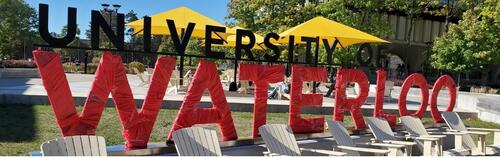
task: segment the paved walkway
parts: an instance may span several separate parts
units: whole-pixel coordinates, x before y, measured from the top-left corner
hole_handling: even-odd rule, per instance
[[[0,80],[0,95],[13,95],[36,96],[46,96],[46,92],[43,86],[40,78],[4,78]],[[73,74],[67,74],[67,76],[72,93],[74,97],[86,97],[93,79],[93,75]],[[147,86],[139,86],[141,82],[136,75],[127,75],[135,99],[143,100],[148,88]],[[231,92],[227,91],[227,87],[224,87],[227,99],[230,104],[253,104],[253,94],[245,95],[239,94],[236,92]],[[417,110],[420,106],[420,89],[412,88],[409,93],[407,99],[407,106],[408,110]],[[395,87],[392,93],[392,99],[385,99],[384,109],[398,109],[397,102],[397,98],[399,97],[400,87]],[[449,99],[447,90],[442,90],[438,98],[438,109],[444,109],[447,105]],[[180,94],[167,94],[164,99],[167,101],[172,101],[181,102],[185,95],[181,92]],[[371,91],[366,103],[362,108],[367,109],[373,109],[374,105],[373,105],[375,93]],[[268,105],[276,105],[289,106],[289,100],[268,100]],[[334,98],[323,98],[323,107],[334,107]],[[460,93],[460,95],[466,95],[486,97],[494,98],[498,98],[498,96],[492,95],[472,94],[468,93]],[[202,98],[202,102],[211,102],[209,97],[206,93]],[[472,112],[472,110],[456,108],[455,111]],[[321,86],[320,91],[326,91],[326,88],[322,87]],[[4,102],[9,100],[9,98],[5,98]]]

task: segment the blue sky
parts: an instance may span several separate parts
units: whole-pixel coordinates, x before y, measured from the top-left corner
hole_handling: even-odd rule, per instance
[[[182,6],[188,7],[223,24],[228,20],[224,19],[228,12],[227,4],[230,0],[25,0],[27,3],[38,11],[38,3],[49,4],[49,31],[60,33],[61,29],[67,22],[67,7],[73,7],[77,8],[77,23],[81,31],[81,35],[80,36],[85,38],[84,33],[89,27],[91,15],[91,10],[98,10],[102,8],[100,5],[104,3],[109,4],[118,4],[122,6],[119,10],[120,13],[126,13],[130,10],[134,10],[140,18],[146,15],[150,16],[161,12]]]

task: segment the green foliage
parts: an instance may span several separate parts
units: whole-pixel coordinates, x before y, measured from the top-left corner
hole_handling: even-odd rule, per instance
[[[377,36],[387,35],[392,31],[389,26],[386,13],[379,10],[386,8],[384,1],[377,0],[357,1],[331,0],[320,3],[316,2],[305,2],[302,0],[291,0],[287,1],[277,0],[240,0],[236,1],[231,1],[228,5],[230,10],[227,18],[231,18],[237,21],[234,23],[239,26],[247,28],[251,30],[263,33],[274,32],[278,33],[318,16],[322,16]],[[344,65],[351,65],[355,64],[354,60],[355,53],[357,49],[353,47],[343,49],[336,49],[334,55],[334,63]],[[326,62],[326,53],[321,47],[319,61]],[[302,56],[305,51],[300,48],[295,51],[295,56]],[[287,57],[288,53],[286,48],[280,48],[283,50],[281,60]]]
[[[136,61],[132,61],[134,62],[130,62],[127,66],[128,70],[128,74],[129,73],[135,74],[136,72],[135,73],[134,68],[138,70],[141,73],[145,71],[144,64],[141,63]]]
[[[69,73],[71,73],[78,72],[79,68],[75,63],[71,62],[65,62],[67,63],[63,63],[63,66],[64,72]]]
[[[22,0],[1,0],[0,3],[0,58],[12,58],[16,52],[19,52],[23,50],[23,41],[30,41],[34,40],[38,36],[34,30],[36,27],[38,19],[35,10],[32,8]]]
[[[431,65],[437,69],[467,72],[481,69],[481,68],[493,63],[500,63],[500,4],[498,0],[485,0],[484,2],[466,11],[458,24],[451,24],[449,27],[449,31],[435,40],[433,48],[433,53],[431,57]]]

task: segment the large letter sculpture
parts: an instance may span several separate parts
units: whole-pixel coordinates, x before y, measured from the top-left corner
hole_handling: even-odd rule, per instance
[[[171,140],[173,132],[180,129],[190,127],[196,124],[200,124],[215,123],[219,124],[220,130],[224,141],[237,139],[237,136],[228,103],[224,94],[222,86],[216,67],[215,63],[209,62],[204,60],[200,60],[192,81],[187,91],[186,95],[171,129],[167,140]],[[212,102],[213,108],[197,108],[205,89],[208,89]]]
[[[320,107],[322,106],[323,98],[322,94],[302,94],[302,89],[303,81],[313,81],[322,82],[326,81],[327,77],[326,68],[322,67],[304,67],[300,65],[294,65],[292,69],[291,89],[290,94],[291,95],[289,113],[289,123],[292,129],[296,133],[315,133],[324,131],[324,116],[313,118],[301,118],[300,113],[301,107],[307,106]]]
[[[103,110],[108,99],[109,94],[111,93],[117,109],[123,129],[122,134],[125,138],[125,149],[146,148],[148,140],[165,94],[169,79],[175,63],[175,59],[171,58],[158,58],[153,75],[153,79],[142,107],[141,111],[137,111],[131,90],[126,76],[126,72],[120,56],[115,56],[107,52],[104,53],[96,72],[95,78],[92,84],[91,90],[80,115],[76,111],[75,104],[58,54],[54,52],[48,52],[36,50],[33,54],[45,88],[57,120],[59,126],[64,136],[81,135],[94,135]]]
[[[434,84],[431,96],[430,103],[431,114],[435,123],[444,123],[443,119],[440,112],[439,111],[437,105],[437,98],[439,93],[441,89],[445,86],[448,88],[449,96],[449,102],[448,107],[444,110],[448,112],[449,112],[453,111],[456,101],[456,96],[457,92],[456,85],[454,81],[451,76],[447,75],[442,75],[444,76],[439,77],[435,84]]]
[[[344,111],[350,111],[352,117],[355,124],[355,129],[358,130],[365,129],[366,127],[361,111],[361,107],[365,102],[368,95],[369,87],[369,82],[366,75],[362,70],[358,69],[348,69],[340,68],[337,72],[336,83],[335,88],[336,86],[335,99],[334,116],[334,120],[340,121],[344,120]],[[359,86],[359,93],[357,98],[352,99],[346,98],[346,85],[351,82],[356,82]]]
[[[407,77],[403,83],[402,88],[401,86],[401,91],[398,102],[400,116],[408,116],[406,115],[415,116],[421,118],[424,116],[427,107],[428,101],[429,91],[426,79],[423,75],[416,73],[414,73]],[[421,104],[419,110],[417,111],[413,114],[407,114],[406,98],[410,89],[413,85],[418,85],[421,90]]]
[[[383,111],[384,98],[385,90],[386,75],[386,71],[382,69],[380,69],[376,71],[377,75],[376,92],[375,105],[373,116],[374,117],[382,117],[386,119],[389,123],[391,126],[395,126],[397,124],[396,120],[397,116],[392,114],[385,114]]]
[[[281,65],[273,66],[262,65],[252,64],[240,64],[239,69],[239,80],[252,80],[255,86],[254,95],[253,123],[252,134],[253,138],[259,137],[258,128],[266,123],[267,103],[269,83],[276,83],[284,80],[284,73],[285,67]]]

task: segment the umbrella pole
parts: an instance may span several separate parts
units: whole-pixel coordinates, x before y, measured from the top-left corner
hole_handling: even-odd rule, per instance
[[[178,52],[181,54],[180,57],[179,73],[179,79],[180,77],[179,83],[182,87],[183,83],[183,78],[184,74],[183,76],[184,62],[184,55],[185,51],[183,52]],[[185,32],[184,28],[181,28],[181,39],[184,39],[184,32]]]
[[[230,83],[229,87],[229,91],[237,91],[238,87],[237,89],[237,81],[236,76],[237,78],[238,65],[238,61],[236,58],[234,61],[234,75],[233,77],[234,81]]]
[[[318,57],[319,53],[319,37],[316,37],[316,47],[314,59],[314,64],[313,62],[314,67],[317,67],[318,63],[319,55]],[[316,82],[313,82],[313,93],[316,93]]]

